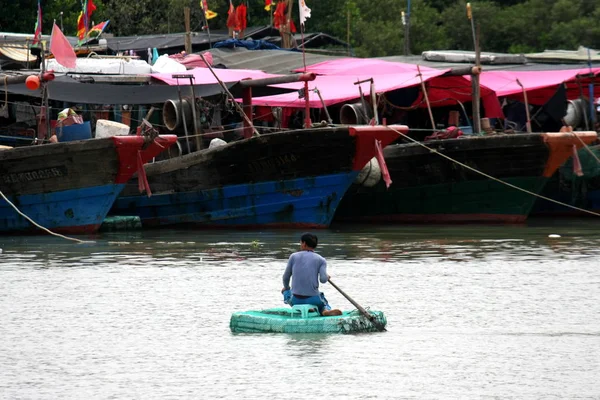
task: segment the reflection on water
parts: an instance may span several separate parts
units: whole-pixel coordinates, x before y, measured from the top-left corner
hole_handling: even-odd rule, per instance
[[[51,237],[0,237],[0,390],[3,398],[266,398],[270,397],[323,398],[597,398],[600,369],[600,271],[596,262],[600,249],[596,219],[563,221],[535,220],[524,226],[401,226],[337,225],[319,232],[319,252],[328,259],[329,271],[338,285],[363,306],[385,311],[389,321],[388,332],[357,335],[322,335],[230,334],[229,316],[234,311],[281,306],[281,275],[289,254],[298,249],[300,231],[191,231],[164,230],[100,234],[93,243],[75,244]],[[335,307],[353,308],[341,295],[325,285],[326,296]]]

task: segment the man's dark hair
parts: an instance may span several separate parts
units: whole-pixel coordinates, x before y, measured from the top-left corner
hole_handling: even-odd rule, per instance
[[[301,237],[301,241],[306,243],[307,246],[311,248],[316,248],[318,243],[318,239],[316,235],[309,233],[304,233]]]

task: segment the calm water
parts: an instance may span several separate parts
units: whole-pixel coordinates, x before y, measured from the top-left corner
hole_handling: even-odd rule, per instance
[[[0,397],[4,399],[187,399],[211,398],[253,399],[346,398],[451,399],[489,398],[536,399],[600,399],[600,220],[560,222],[540,221],[517,227],[482,227],[337,226],[319,233],[319,252],[329,260],[331,279],[362,305],[387,312],[389,332],[357,335],[307,335],[231,334],[228,324],[232,311],[281,306],[281,276],[289,253],[297,249],[300,231],[161,231],[101,234],[93,244],[76,244],[52,237],[0,237]],[[331,304],[346,310],[353,308],[340,294],[326,284],[325,291]]]

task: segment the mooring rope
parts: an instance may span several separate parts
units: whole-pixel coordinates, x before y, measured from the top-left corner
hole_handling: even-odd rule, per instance
[[[436,154],[452,162],[487,178],[523,192],[548,201],[579,211],[600,217],[600,214],[595,212],[567,204],[527,190],[494,177],[460,162],[434,149],[429,147],[422,143],[389,126],[385,126],[389,129],[395,132],[404,138],[412,142],[417,144],[431,152]]]
[[[73,241],[80,243],[94,243],[94,241],[86,241],[75,238],[68,237],[58,233],[53,232],[46,228],[40,225],[34,221],[28,216],[23,213],[6,197],[2,191],[0,191],[0,196],[20,215],[27,220],[32,224],[42,230],[54,236]]]
[[[581,142],[583,146],[598,163],[600,164],[600,160],[593,152],[589,147],[587,144],[585,144],[581,138],[573,132],[572,132],[577,139]]]

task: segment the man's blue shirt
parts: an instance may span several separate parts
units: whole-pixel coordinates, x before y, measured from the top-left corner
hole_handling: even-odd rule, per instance
[[[319,296],[319,282],[326,283],[328,279],[327,272],[327,267],[326,260],[318,254],[311,251],[305,251],[303,250],[292,254],[289,258],[283,277],[283,285],[285,289],[290,288],[290,278],[292,278],[292,292],[294,295],[309,296]]]

